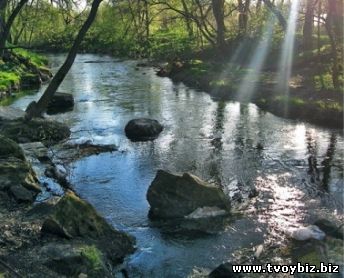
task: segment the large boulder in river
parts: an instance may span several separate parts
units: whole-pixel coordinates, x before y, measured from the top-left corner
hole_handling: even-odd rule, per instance
[[[151,207],[149,214],[150,218],[155,219],[179,219],[177,218],[191,219],[202,218],[203,216],[208,217],[223,215],[229,213],[230,209],[230,204],[229,200],[220,188],[214,185],[208,183],[189,173],[185,173],[181,176],[171,174],[160,169],[148,190],[147,199]]]
[[[128,138],[134,141],[142,141],[153,140],[157,138],[162,131],[163,127],[157,120],[144,118],[140,118],[138,119],[134,119],[128,122],[128,123],[125,128],[125,133]]]
[[[56,92],[51,100],[48,105],[47,109],[47,113],[50,114],[54,114],[61,113],[73,110],[74,106],[74,98],[72,94],[66,93]]]
[[[52,234],[69,239],[82,238],[92,243],[97,245],[100,249],[104,250],[113,262],[121,262],[124,257],[134,251],[134,246],[135,240],[129,236],[112,228],[95,210],[91,205],[77,196],[72,191],[67,191],[65,195],[56,205],[52,213],[44,222],[42,228],[42,234]]]

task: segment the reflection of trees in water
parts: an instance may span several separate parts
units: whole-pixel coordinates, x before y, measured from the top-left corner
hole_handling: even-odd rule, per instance
[[[325,156],[320,165],[322,166],[319,171],[317,157],[318,153],[317,142],[312,133],[306,130],[307,148],[309,156],[308,157],[308,173],[310,177],[312,183],[319,182],[321,189],[328,190],[328,186],[331,178],[331,174],[332,162],[334,158],[336,147],[337,140],[337,136],[334,132],[331,135],[328,147],[326,151]]]
[[[327,190],[328,190],[328,187],[331,175],[332,162],[333,160],[336,148],[337,139],[337,135],[334,133],[332,133],[330,139],[329,145],[326,152],[324,160],[320,163],[323,167],[323,172],[322,187]]]
[[[311,182],[314,183],[320,180],[319,175],[319,170],[317,164],[317,144],[316,140],[311,132],[307,130],[306,132],[306,136],[308,156],[308,173],[311,177]]]
[[[223,101],[216,102],[217,106],[215,113],[215,116],[213,129],[213,133],[211,141],[211,145],[213,146],[213,150],[210,154],[211,160],[212,161],[209,167],[209,174],[216,183],[222,184],[222,164],[223,138],[224,127],[225,115],[225,111],[227,103]]]

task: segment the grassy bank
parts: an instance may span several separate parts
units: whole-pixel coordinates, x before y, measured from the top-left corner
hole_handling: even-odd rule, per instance
[[[27,89],[39,86],[43,82],[47,81],[52,76],[47,66],[49,61],[44,56],[18,48],[19,49],[8,50],[0,60],[0,105],[5,105],[8,101],[8,96],[13,96],[14,92],[18,92],[22,89]]]
[[[163,76],[167,76],[176,82],[182,82],[191,87],[210,93],[213,97],[218,99],[235,100],[246,102],[252,102],[256,104],[260,107],[277,115],[288,118],[304,120],[314,123],[331,127],[339,128],[343,128],[343,93],[339,91],[334,90],[327,81],[329,73],[324,72],[314,73],[311,66],[297,68],[293,71],[293,75],[289,82],[289,93],[287,94],[277,89],[277,72],[273,69],[266,69],[259,74],[256,82],[252,78],[252,70],[243,65],[227,63],[216,60],[199,60],[188,60],[169,63],[169,65],[159,72]],[[250,87],[254,88],[253,93],[248,92]],[[310,76],[314,79],[310,82]],[[325,87],[319,83],[325,83]]]

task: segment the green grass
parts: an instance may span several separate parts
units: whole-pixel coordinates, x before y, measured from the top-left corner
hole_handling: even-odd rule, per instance
[[[321,100],[319,100],[314,103],[322,110],[332,110],[340,112],[344,111],[343,110],[343,104],[341,103],[336,102],[332,102]]]
[[[45,72],[49,70],[46,67],[48,60],[41,55],[22,49],[13,49],[13,55],[11,55],[11,60],[5,63],[1,58],[0,61],[0,91],[8,91],[15,85],[19,87],[21,80],[24,76],[37,75],[37,70],[39,69]],[[22,63],[18,57],[24,57],[30,63]],[[5,105],[4,104],[1,100],[1,105]]]
[[[8,90],[6,89],[13,85],[19,84],[20,78],[20,76],[16,73],[14,72],[0,71],[0,90]]]
[[[34,64],[37,68],[42,67],[47,66],[48,62],[47,58],[43,56],[36,53],[30,52],[24,49],[23,49],[18,48],[14,50],[14,53],[23,57],[30,60],[30,62]]]

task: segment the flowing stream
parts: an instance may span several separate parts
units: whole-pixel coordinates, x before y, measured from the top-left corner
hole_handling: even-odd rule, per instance
[[[182,84],[174,84],[167,78],[158,78],[152,68],[136,68],[137,61],[124,61],[106,56],[82,54],[76,60],[59,91],[74,93],[76,103],[74,111],[51,117],[67,124],[72,128],[72,141],[79,142],[87,140],[102,144],[117,144],[119,151],[84,158],[72,163],[70,179],[77,192],[95,206],[98,211],[114,226],[137,237],[137,251],[126,261],[129,277],[186,277],[196,267],[213,269],[221,263],[231,258],[231,253],[242,248],[251,248],[261,243],[283,239],[286,230],[308,223],[319,217],[343,219],[343,158],[344,148],[342,131],[322,128],[305,123],[280,118],[261,110],[252,104],[214,100],[208,94],[188,88]],[[151,224],[147,217],[149,206],[146,200],[146,192],[158,169],[181,173],[187,171],[220,184],[228,192],[237,184],[246,187],[254,185],[260,193],[250,206],[248,214],[233,221],[226,230],[214,235],[189,237],[165,233]],[[150,117],[158,120],[166,127],[157,140],[152,142],[134,143],[125,138],[124,127],[129,120],[138,117]],[[14,102],[12,106],[24,109],[30,101],[38,99],[44,87],[37,93],[26,96]],[[64,55],[50,55],[50,61],[55,72],[64,59]]]

